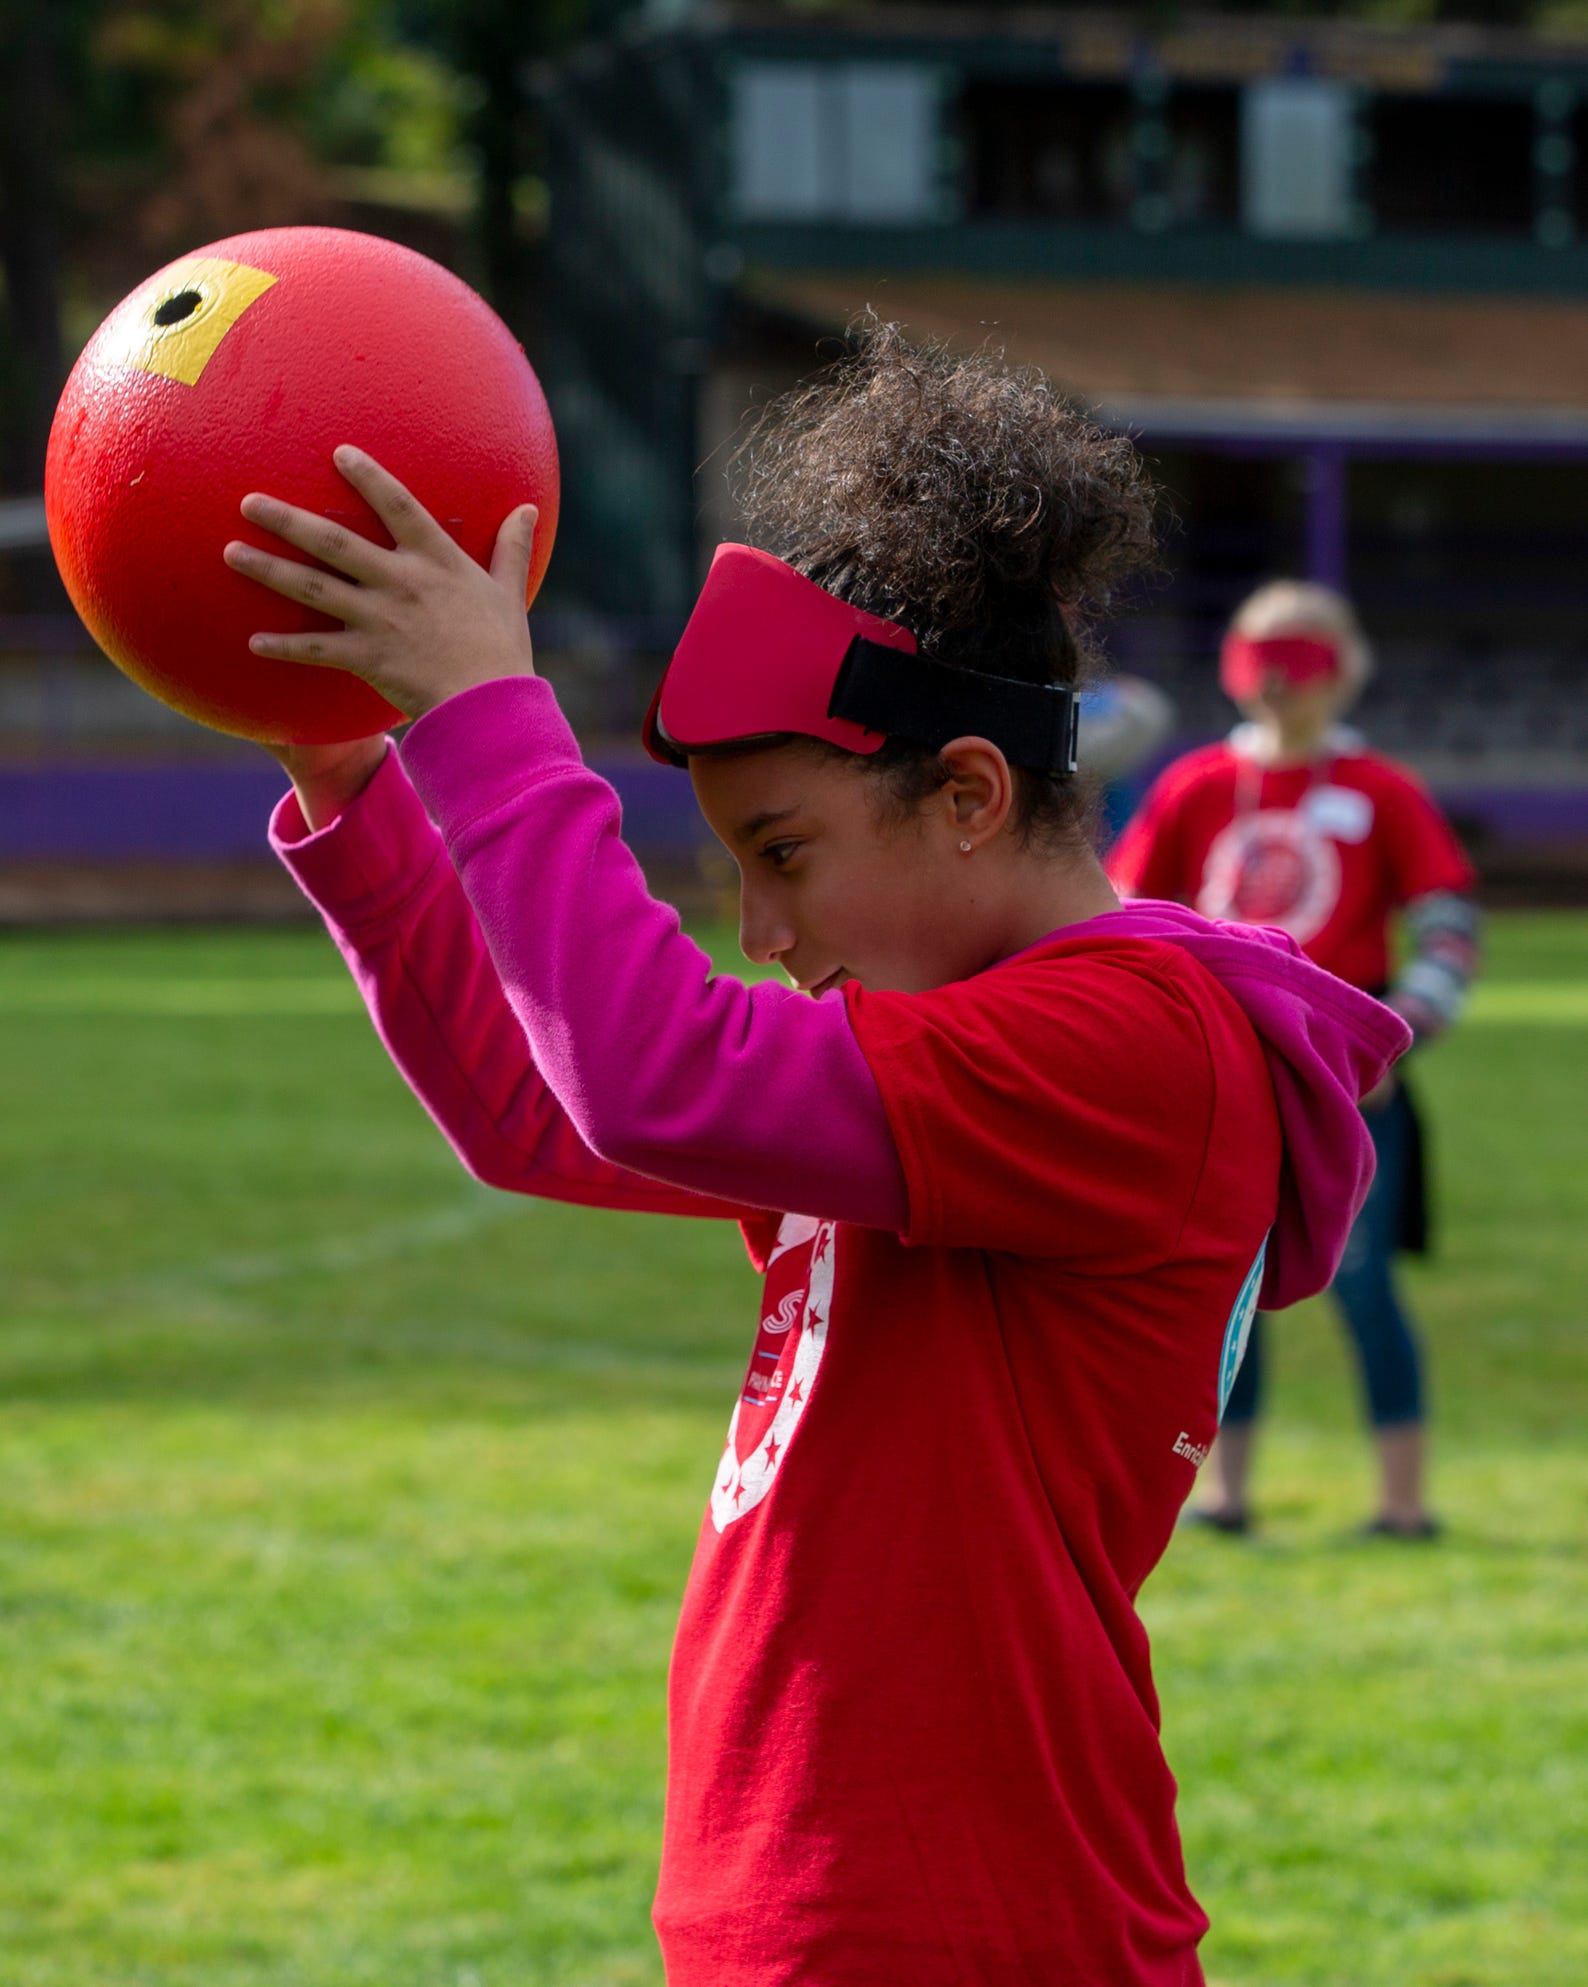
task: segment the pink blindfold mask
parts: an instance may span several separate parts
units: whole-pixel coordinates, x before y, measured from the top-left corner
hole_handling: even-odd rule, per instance
[[[728,750],[792,734],[813,737],[858,754],[875,754],[890,735],[937,747],[960,735],[986,737],[1013,763],[1058,775],[1074,773],[1077,702],[1069,688],[982,675],[920,657],[914,633],[898,623],[851,607],[770,554],[740,544],[722,544],[645,720],[642,735],[647,751],[660,762],[685,767],[691,753]]]
[[[1282,636],[1258,639],[1232,634],[1225,637],[1220,653],[1220,683],[1226,694],[1235,699],[1258,695],[1267,676],[1279,673],[1292,687],[1339,676],[1342,661],[1337,646],[1325,638],[1306,635]]]

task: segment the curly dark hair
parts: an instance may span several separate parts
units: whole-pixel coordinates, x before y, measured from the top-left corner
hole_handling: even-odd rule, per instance
[[[852,331],[850,349],[826,372],[766,406],[738,450],[739,500],[751,538],[845,601],[909,626],[923,654],[969,671],[1076,686],[1098,666],[1092,626],[1121,582],[1155,565],[1156,494],[1129,439],[1105,432],[1069,405],[1036,370],[1013,368],[992,348],[958,356],[940,345],[915,345],[897,325],[867,320]],[[1085,831],[1086,804],[1077,785],[1020,769],[1016,830],[1025,838],[1067,843]],[[910,811],[948,776],[934,751],[892,739],[872,761],[900,811]]]

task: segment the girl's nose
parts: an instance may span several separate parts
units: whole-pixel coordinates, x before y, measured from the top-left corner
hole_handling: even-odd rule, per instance
[[[750,962],[759,965],[774,965],[793,948],[795,940],[786,920],[776,915],[772,907],[757,900],[749,889],[741,888],[739,940],[742,953]]]

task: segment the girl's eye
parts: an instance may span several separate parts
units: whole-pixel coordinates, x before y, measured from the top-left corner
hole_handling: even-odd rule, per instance
[[[783,841],[768,845],[762,852],[763,857],[776,869],[782,869],[801,845],[796,841]]]

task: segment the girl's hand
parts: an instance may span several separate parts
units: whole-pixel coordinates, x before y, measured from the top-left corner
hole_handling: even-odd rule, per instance
[[[335,522],[261,494],[245,496],[240,509],[247,519],[335,570],[330,572],[232,540],[224,549],[227,564],[271,590],[343,622],[341,631],[254,635],[249,642],[252,652],[279,660],[341,668],[361,677],[408,717],[417,717],[462,690],[503,677],[535,674],[524,603],[537,510],[527,504],[510,513],[499,531],[488,573],[457,544],[400,483],[364,452],[344,445],[334,452],[335,466],[387,526],[396,544],[388,551]]]

